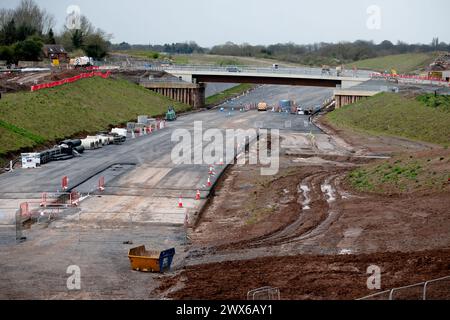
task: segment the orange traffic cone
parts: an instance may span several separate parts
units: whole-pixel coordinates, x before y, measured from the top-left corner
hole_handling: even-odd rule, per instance
[[[201,195],[199,190],[197,190],[196,196],[196,200],[200,200]]]
[[[209,169],[209,174],[212,175],[213,173],[213,168],[210,164]]]
[[[180,196],[179,200],[178,205],[179,208],[183,208],[182,198]]]
[[[208,187],[211,187],[212,183],[211,185],[211,180],[209,176],[208,179],[207,183]]]

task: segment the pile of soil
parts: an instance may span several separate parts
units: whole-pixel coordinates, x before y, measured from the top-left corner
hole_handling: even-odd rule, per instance
[[[243,261],[232,261],[188,267],[176,278],[182,281],[183,287],[179,290],[168,294],[168,298],[179,299],[198,299],[202,300],[213,299],[245,300],[248,291],[265,286],[280,288],[281,299],[290,300],[320,300],[324,299],[343,300],[356,299],[382,291],[435,279],[450,275],[450,250],[437,250],[412,253],[382,253],[367,255],[315,256],[308,255],[261,258]],[[427,299],[450,299],[450,279],[429,285],[427,292]],[[381,290],[369,290],[367,286],[368,276],[367,270],[370,265],[375,265],[381,268]],[[418,300],[422,298],[422,286],[398,291],[394,295],[394,299],[411,299]],[[377,298],[387,299],[389,294],[384,294]],[[158,288],[162,295],[167,286]],[[168,283],[173,284],[173,279],[168,279]]]

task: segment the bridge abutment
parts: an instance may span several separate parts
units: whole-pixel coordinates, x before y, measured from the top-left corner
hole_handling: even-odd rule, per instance
[[[183,103],[190,105],[194,108],[201,108],[205,106],[205,84],[201,83],[193,84],[195,83],[175,82],[152,82],[141,82],[140,84],[144,87],[155,92],[177,101]]]

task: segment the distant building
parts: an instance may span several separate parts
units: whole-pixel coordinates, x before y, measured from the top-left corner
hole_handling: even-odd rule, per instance
[[[47,58],[52,59],[50,60],[57,59],[60,61],[67,61],[68,59],[68,54],[62,45],[44,45],[43,49],[44,55]]]
[[[431,63],[427,69],[429,77],[430,76],[440,78],[447,81],[450,81],[450,53],[443,53],[432,63]]]

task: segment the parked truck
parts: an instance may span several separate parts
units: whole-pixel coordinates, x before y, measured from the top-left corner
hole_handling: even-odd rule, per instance
[[[94,64],[93,58],[85,56],[81,57],[78,57],[70,60],[69,64],[74,67],[76,68],[80,68],[87,67],[95,65]]]

